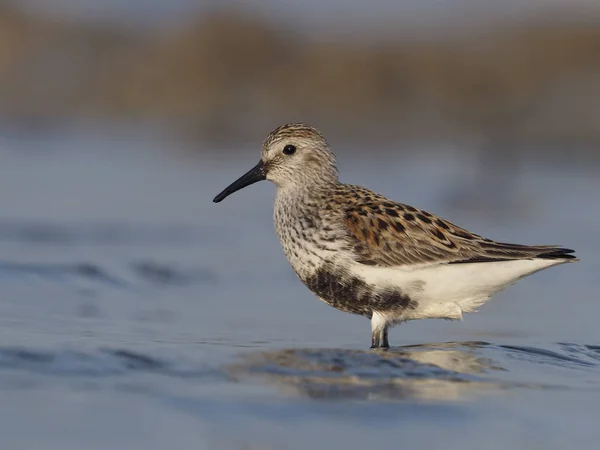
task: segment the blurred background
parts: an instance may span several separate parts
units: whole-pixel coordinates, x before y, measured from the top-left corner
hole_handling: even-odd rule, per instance
[[[4,123],[36,129],[72,122],[161,125],[198,140],[199,154],[218,145],[255,145],[275,124],[296,119],[317,124],[331,137],[356,147],[373,149],[392,143],[400,151],[410,151],[408,142],[453,142],[465,148],[482,146],[496,153],[499,140],[521,148],[520,153],[542,152],[545,157],[569,153],[569,158],[596,159],[600,116],[600,55],[599,3],[587,0],[453,1],[377,0],[368,3],[340,0],[295,2],[290,0],[237,1],[143,0],[132,2],[89,0],[2,0],[0,8],[0,113]]]
[[[599,281],[600,172],[600,2],[589,0],[254,0],[0,0],[0,448],[286,449],[383,447],[400,442],[417,447],[469,449],[591,448],[598,441],[597,416],[600,387]],[[559,244],[576,249],[581,261],[539,273],[503,293],[461,324],[433,321],[405,324],[389,333],[392,345],[404,345],[386,357],[364,352],[369,344],[369,324],[362,318],[338,312],[316,301],[290,270],[271,225],[274,187],[264,182],[239,192],[217,206],[211,198],[257,162],[263,138],[276,126],[291,121],[307,122],[322,130],[337,156],[343,181],[364,185],[393,199],[424,208],[489,238],[528,244]]]

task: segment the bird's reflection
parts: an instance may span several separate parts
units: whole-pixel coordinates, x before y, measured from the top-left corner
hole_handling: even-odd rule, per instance
[[[481,356],[481,350],[489,344],[481,342],[465,342],[461,343],[445,343],[393,348],[385,351],[366,351],[339,349],[290,349],[245,355],[242,361],[229,367],[229,372],[236,380],[250,376],[259,377],[283,387],[289,393],[308,397],[329,399],[342,398],[372,400],[457,400],[483,392],[497,390],[504,387],[502,383],[491,379],[490,373],[503,369],[488,358]]]

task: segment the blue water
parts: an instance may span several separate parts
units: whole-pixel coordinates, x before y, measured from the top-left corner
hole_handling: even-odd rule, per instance
[[[390,331],[390,352],[369,352],[370,330],[366,319],[338,312],[317,301],[295,277],[284,258],[272,226],[273,187],[265,182],[251,187],[215,206],[213,196],[257,161],[259,147],[223,154],[217,159],[177,152],[177,143],[145,134],[70,130],[49,134],[4,133],[0,145],[0,448],[87,449],[276,449],[397,447],[467,449],[594,448],[600,435],[597,423],[600,412],[599,249],[598,241],[600,180],[594,167],[558,166],[531,160],[500,175],[500,186],[482,186],[476,174],[494,169],[472,167],[469,155],[443,148],[409,157],[392,153],[376,156],[337,151],[343,178],[424,208],[492,238],[525,243],[556,243],[575,248],[582,261],[536,274],[504,292],[462,322],[422,321],[406,324]]]

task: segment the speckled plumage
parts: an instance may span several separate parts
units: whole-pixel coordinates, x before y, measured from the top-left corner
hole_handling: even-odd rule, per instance
[[[463,312],[472,312],[492,295],[528,275],[551,266],[575,260],[571,250],[553,246],[528,246],[496,242],[470,232],[430,213],[389,199],[359,186],[339,183],[335,158],[322,134],[313,127],[303,124],[287,124],[273,130],[263,144],[261,161],[258,166],[227,188],[214,201],[219,201],[236,190],[266,177],[277,185],[274,214],[275,227],[285,253],[298,277],[319,299],[340,310],[369,317],[372,324],[372,347],[388,347],[387,328],[403,321],[424,318],[461,319]]]

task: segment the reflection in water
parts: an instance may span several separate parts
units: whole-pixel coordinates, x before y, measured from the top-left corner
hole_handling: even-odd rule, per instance
[[[600,367],[600,346],[569,343],[554,344],[552,350],[541,348],[491,344],[484,342],[426,344],[400,347],[387,350],[369,351],[338,349],[290,349],[245,355],[240,363],[228,367],[229,374],[238,381],[248,377],[260,377],[285,388],[288,392],[311,398],[332,399],[339,398],[373,400],[412,400],[449,401],[465,399],[478,394],[490,393],[509,388],[566,389],[596,389],[598,383],[590,381],[590,374],[594,380]],[[524,367],[517,367],[515,363],[544,367],[545,374],[555,368],[560,370],[558,379],[547,378],[536,380],[508,381],[514,373],[525,373]],[[572,376],[565,380],[564,369],[571,371]],[[582,385],[576,379],[584,380]]]
[[[506,383],[483,378],[482,374],[503,369],[489,359],[477,355],[476,350],[488,345],[483,342],[438,344],[422,346],[401,347],[384,351],[367,351],[336,349],[291,349],[246,355],[241,362],[229,367],[229,373],[237,380],[249,376],[259,376],[283,386],[290,392],[312,398],[346,398],[370,400],[456,400],[481,392],[492,391],[506,387]]]

